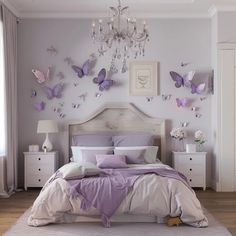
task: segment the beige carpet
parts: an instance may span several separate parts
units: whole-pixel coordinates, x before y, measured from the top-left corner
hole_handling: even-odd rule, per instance
[[[169,227],[164,224],[146,223],[113,223],[111,228],[105,228],[99,223],[83,223],[61,224],[54,224],[46,226],[40,227],[31,227],[26,224],[29,213],[29,209],[20,217],[16,224],[3,235],[6,236],[72,236],[127,236],[186,236],[227,236],[231,235],[227,229],[214,219],[213,216],[206,212],[209,222],[209,228],[194,228],[189,226]]]

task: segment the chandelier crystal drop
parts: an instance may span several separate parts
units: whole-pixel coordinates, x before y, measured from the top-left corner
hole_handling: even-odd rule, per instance
[[[117,60],[122,60],[122,67],[121,72],[124,73],[128,70],[127,61],[130,57],[138,58],[136,57],[145,55],[145,46],[147,41],[149,41],[149,35],[146,22],[144,20],[142,26],[138,27],[136,19],[129,16],[129,6],[121,7],[121,0],[118,0],[118,7],[110,7],[111,13],[111,17],[104,19],[99,19],[96,24],[94,21],[92,24],[92,32],[91,36],[93,40],[99,44],[98,51],[100,56],[104,55],[110,48],[111,50],[112,56],[110,68],[110,71],[114,73],[118,72],[116,64]]]

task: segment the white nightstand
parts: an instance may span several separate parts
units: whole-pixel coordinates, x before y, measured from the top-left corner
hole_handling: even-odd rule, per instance
[[[206,188],[206,152],[197,152],[193,153],[179,152],[172,152],[172,160],[173,168],[178,171],[182,173],[186,176],[191,187],[202,187],[204,191]]]
[[[43,186],[50,177],[58,168],[58,153],[59,152],[56,151],[52,152],[45,152],[47,153],[41,152],[24,152],[25,173],[25,178],[24,187],[26,191],[28,187],[43,187]]]

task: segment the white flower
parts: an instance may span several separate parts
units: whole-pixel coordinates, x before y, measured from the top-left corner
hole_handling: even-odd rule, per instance
[[[206,142],[205,134],[200,130],[197,130],[194,135],[195,138],[195,142],[202,144]]]
[[[183,129],[181,128],[176,128],[172,129],[170,133],[171,137],[177,139],[181,140],[185,138],[185,134]]]

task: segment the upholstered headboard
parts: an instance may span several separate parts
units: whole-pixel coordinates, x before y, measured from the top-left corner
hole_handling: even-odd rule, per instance
[[[152,118],[148,116],[136,108],[133,104],[121,103],[113,103],[105,105],[96,112],[83,121],[71,121],[68,123],[69,141],[69,148],[70,150],[72,137],[79,134],[92,134],[102,132],[111,132],[115,134],[129,133],[149,133],[154,135],[155,139],[155,145],[159,146],[160,149],[158,158],[159,157],[164,164],[166,160],[166,148],[165,125],[165,120],[157,118]]]

